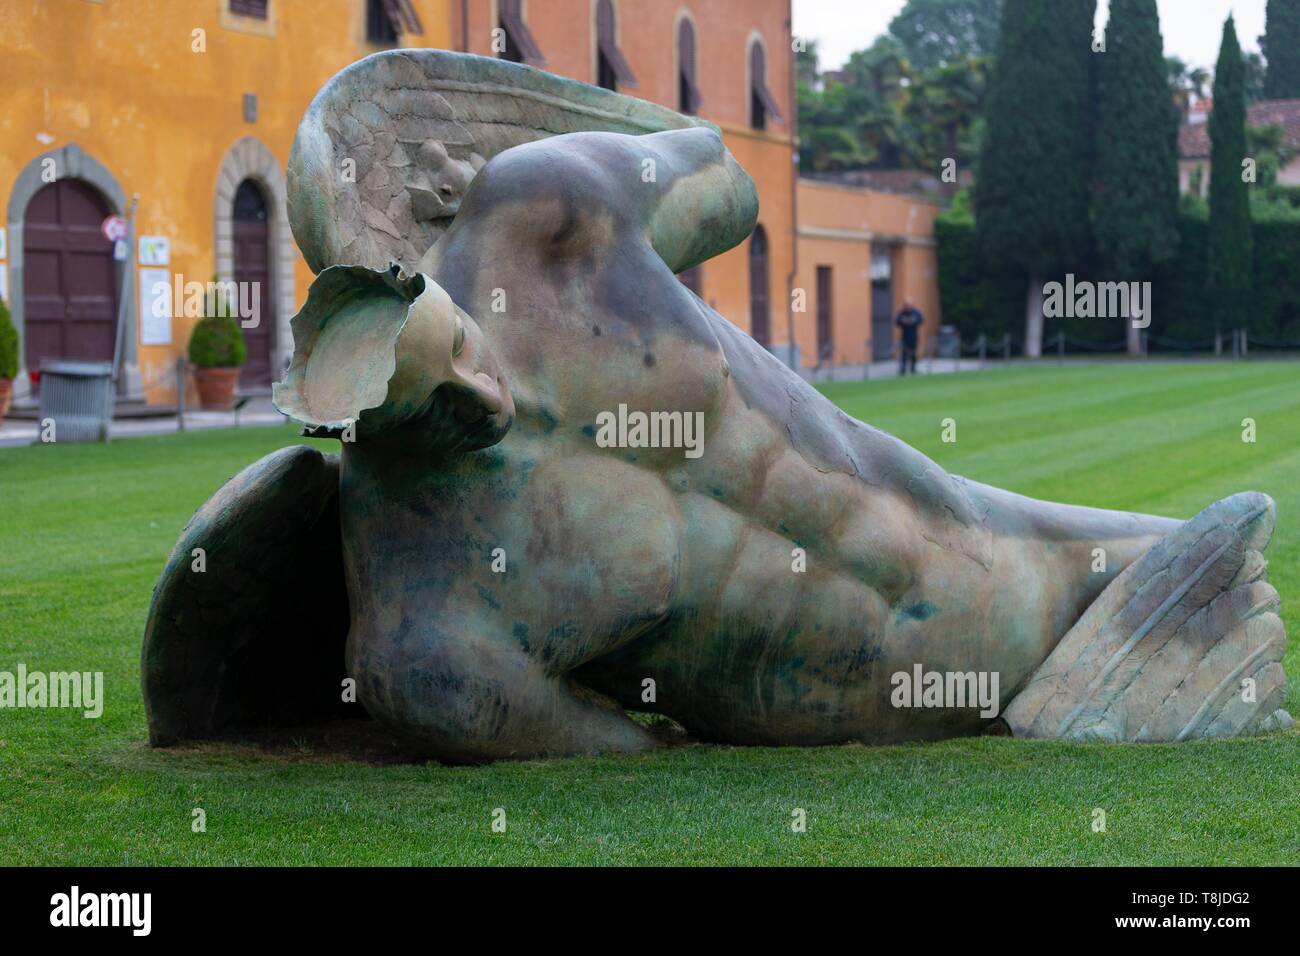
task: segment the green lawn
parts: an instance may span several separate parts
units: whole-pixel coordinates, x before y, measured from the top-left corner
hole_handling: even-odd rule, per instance
[[[744,749],[692,745],[647,756],[501,764],[480,768],[364,763],[292,747],[212,746],[159,752],[148,748],[138,677],[139,646],[153,582],[188,516],[232,473],[272,449],[296,441],[292,429],[245,429],[118,441],[110,445],[0,449],[0,670],[103,670],[108,704],[99,721],[61,710],[0,710],[0,864],[876,863],[887,864],[1198,864],[1300,862],[1300,735],[1164,746],[1071,745],[989,738],[893,748]],[[1251,488],[1276,498],[1281,518],[1268,556],[1293,642],[1285,663],[1294,681],[1300,672],[1300,363],[1224,363],[1026,369],[828,386],[825,391],[852,414],[895,433],[955,472],[1031,495],[1075,503],[1187,517],[1219,497]],[[940,442],[941,419],[957,420],[957,443]],[[807,833],[791,832],[792,809],[807,810]],[[1257,443],[1241,442],[1242,418],[1257,422]],[[492,833],[492,811],[505,808],[508,830]],[[206,833],[191,832],[195,807],[206,811]],[[1106,811],[1106,832],[1092,832],[1093,808]],[[1300,716],[1300,687],[1288,707]]]

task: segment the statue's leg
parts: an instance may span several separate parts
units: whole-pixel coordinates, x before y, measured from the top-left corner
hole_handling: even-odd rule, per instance
[[[1054,649],[1003,714],[1014,736],[1156,742],[1242,735],[1291,725],[1284,706],[1286,682],[1281,663],[1286,645],[1277,592],[1266,581],[1263,551],[1275,526],[1274,504],[1267,496],[1248,492],[1219,501],[1161,540],[1111,582]]]
[[[626,715],[619,705],[561,675],[550,674],[514,642],[496,637],[503,631],[481,622],[443,618],[433,628],[385,638],[352,633],[348,647],[349,673],[357,677],[359,698],[373,716],[440,759],[470,763],[490,760],[579,753],[640,751],[658,746],[655,740]]]

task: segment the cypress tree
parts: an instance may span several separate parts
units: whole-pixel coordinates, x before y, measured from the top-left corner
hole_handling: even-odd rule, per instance
[[[1252,283],[1253,245],[1247,186],[1243,172],[1243,161],[1247,156],[1245,123],[1244,64],[1236,33],[1234,20],[1230,14],[1225,24],[1213,88],[1213,108],[1207,124],[1212,143],[1209,196],[1209,258],[1206,275],[1206,299],[1217,330],[1223,332],[1246,326]]]
[[[1267,63],[1264,91],[1264,99],[1287,99],[1300,98],[1300,0],[1268,0],[1266,16],[1266,31],[1261,40],[1261,47]]]
[[[1082,272],[1090,249],[1089,205],[1092,134],[1092,56],[1093,34],[1096,0],[1004,0],[997,57],[989,87],[986,132],[975,185],[977,228],[983,253],[993,266],[1014,268],[1027,278],[1025,355],[1041,355],[1043,288],[1046,276],[1065,271]]]
[[[1111,0],[1105,53],[1097,57],[1097,140],[1099,144],[1092,206],[1093,228],[1101,266],[1109,280],[1126,282],[1150,281],[1157,266],[1173,257],[1178,247],[1178,115],[1169,93],[1156,0]],[[1126,321],[1129,352],[1139,351],[1139,330]]]

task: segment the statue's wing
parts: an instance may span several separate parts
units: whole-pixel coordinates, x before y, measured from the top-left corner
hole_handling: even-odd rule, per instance
[[[712,124],[645,101],[502,60],[431,49],[386,51],[372,55],[340,71],[317,93],[298,129],[288,167],[288,211],[293,234],[309,266],[316,272],[335,264],[357,265],[383,270],[395,260],[410,269],[449,226],[472,176],[488,159],[511,147],[566,132],[601,131],[640,134]]]
[[[146,627],[142,659],[142,683],[151,741],[158,745],[320,719],[343,711],[344,646],[350,622],[343,572],[338,502],[339,474],[338,457],[301,445],[278,450],[249,466],[225,484],[196,513],[183,532],[156,585]]]
[[[1265,580],[1266,563],[1262,555],[1276,522],[1273,501],[1260,493],[1243,493],[1218,501],[1160,541],[1112,581],[1037,670],[1003,715],[1015,736],[1065,739],[1157,742],[1241,735],[1291,725],[1291,718],[1285,709],[1286,681],[1281,663],[1286,647],[1277,591]]]

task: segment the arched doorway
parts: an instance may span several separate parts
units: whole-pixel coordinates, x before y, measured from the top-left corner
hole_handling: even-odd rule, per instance
[[[267,387],[271,383],[274,325],[271,303],[270,228],[268,218],[268,204],[261,187],[249,177],[239,184],[232,205],[233,277],[240,291],[240,302],[257,302],[257,324],[243,328],[247,354],[240,381],[242,389]]]
[[[296,310],[294,268],[297,255],[287,218],[286,183],[275,155],[256,138],[245,136],[234,143],[223,157],[217,173],[214,192],[214,241],[216,273],[220,282],[235,282],[235,234],[254,233],[256,228],[239,229],[234,216],[236,195],[246,180],[251,180],[266,214],[268,253],[259,260],[264,270],[269,257],[271,265],[270,281],[261,285],[259,299],[262,305],[260,321],[262,341],[250,341],[250,362],[262,361],[251,350],[264,344],[272,348],[269,379],[275,381],[288,364],[292,342],[289,320]],[[245,382],[253,380],[251,371],[243,377]],[[245,330],[246,339],[251,331],[256,336],[259,330]],[[252,387],[265,389],[265,381]],[[247,252],[241,259],[254,259]]]
[[[81,180],[70,178],[53,181],[36,192],[26,206],[23,223],[23,284],[24,357],[27,369],[39,370],[42,359],[68,358],[110,362],[114,359],[118,297],[113,246],[101,233],[101,223],[110,213],[110,206],[96,188]]]
[[[751,311],[751,336],[760,344],[767,348],[770,340],[769,277],[768,256],[768,244],[764,228],[760,224],[754,229],[749,246],[749,268]]]

